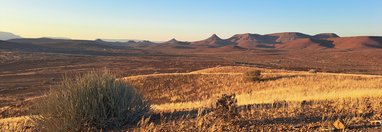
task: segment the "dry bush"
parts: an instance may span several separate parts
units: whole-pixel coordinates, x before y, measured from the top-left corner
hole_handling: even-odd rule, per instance
[[[307,72],[312,73],[318,73],[318,70],[314,69],[311,69]]]
[[[258,82],[262,80],[261,75],[261,71],[259,70],[253,70],[255,71],[251,71],[247,72],[244,74],[246,79],[250,81],[257,82]]]
[[[26,116],[22,116],[20,117],[5,118],[1,119],[0,117],[0,132],[30,132],[37,131],[34,129],[34,125],[33,123],[30,119],[30,117]]]
[[[210,113],[203,115],[203,111],[199,110],[195,125],[195,128],[199,131],[229,131],[233,129],[232,125],[233,127],[232,121],[234,121],[234,119],[240,117],[238,116],[237,101],[235,97],[235,94],[227,95],[228,94],[224,94],[219,98],[217,99],[214,107]]]
[[[216,115],[224,118],[228,118],[234,116],[236,116],[238,114],[237,105],[237,100],[235,96],[235,94],[230,95],[224,94],[216,101],[214,111],[213,111]]]
[[[104,129],[116,129],[128,124],[134,124],[146,114],[149,110],[149,105],[134,88],[124,83],[117,80],[115,76],[108,71],[95,70],[83,75],[77,75],[72,79],[68,77],[64,77],[58,88],[52,89],[45,96],[36,106],[36,110],[34,114],[40,115],[34,118],[34,120],[41,131],[84,131]]]

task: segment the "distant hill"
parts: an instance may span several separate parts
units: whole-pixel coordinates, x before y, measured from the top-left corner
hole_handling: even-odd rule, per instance
[[[238,46],[244,48],[249,48],[247,49],[263,47],[268,47],[272,46],[272,44],[276,43],[276,41],[277,37],[264,35],[256,34],[244,33],[246,34],[237,34],[227,39],[231,42],[234,43]]]
[[[60,39],[71,40],[71,38],[65,37],[40,37],[42,38],[55,39]]]
[[[301,38],[303,39],[298,39],[291,41],[287,42],[284,44],[280,44],[276,46],[276,48],[283,49],[305,49],[316,50],[320,49],[333,48],[334,46],[331,41],[325,40],[316,39],[312,38]]]
[[[166,42],[163,43],[170,44],[180,44],[185,42],[181,42],[177,40],[174,38]]]
[[[74,41],[76,40],[61,39],[57,39],[42,37],[44,38],[21,38],[11,39],[7,41],[9,42],[20,43],[37,44],[45,44],[60,43]],[[86,40],[82,40],[80,41],[84,41]]]
[[[341,37],[334,33],[319,33],[321,34],[317,34],[312,37],[314,38],[321,39],[332,38],[336,38]]]
[[[285,32],[281,33],[268,34],[265,36],[272,36],[277,37],[276,42],[281,43],[283,43],[291,41],[298,39],[305,38],[310,38],[311,36],[309,35],[297,32]]]
[[[231,44],[228,40],[224,40],[219,37],[215,34],[212,35],[212,36],[204,40],[193,42],[192,41],[191,45],[200,45],[207,46],[218,47],[227,45]]]
[[[102,40],[90,41],[92,40],[75,40],[61,39],[41,38],[20,38],[16,39],[11,39],[6,42],[8,42],[13,43],[15,46],[20,45],[28,46],[41,47],[44,49],[58,51],[66,51],[71,52],[69,51],[88,50],[96,50],[117,49],[125,49],[129,47],[125,46],[120,46],[112,45],[107,42],[103,42]]]
[[[203,40],[192,42],[179,41],[174,38],[165,42],[154,42],[146,40],[138,41],[130,40],[126,42],[109,42],[102,39],[92,40],[75,40],[67,39],[37,38],[16,38],[7,40],[8,43],[2,45],[1,47],[13,47],[13,49],[26,49],[23,47],[36,46],[29,48],[34,49],[41,48],[45,50],[64,50],[68,52],[78,50],[98,50],[98,51],[110,49],[116,50],[123,49],[140,49],[159,50],[165,52],[180,50],[185,51],[185,50],[206,52],[223,51],[245,51],[249,49],[262,49],[293,50],[301,50],[305,49],[312,50],[322,50],[333,49],[346,50],[353,49],[351,50],[372,49],[382,49],[382,37],[374,36],[341,37],[334,33],[323,33],[312,35],[296,32],[284,32],[280,33],[264,34],[266,35],[248,33],[240,34],[236,34],[226,39],[221,38],[215,34],[212,35],[208,38]],[[18,44],[11,46],[9,43]],[[1,42],[5,43],[5,41]]]
[[[0,50],[17,51],[40,51],[51,50],[55,50],[53,49],[42,46],[31,44],[17,43],[6,41],[1,41],[0,39]]]
[[[158,45],[159,43],[152,42],[147,40],[139,41],[135,41],[131,40],[127,42],[124,43],[128,45],[128,46],[137,47],[150,47]]]
[[[372,36],[361,36],[357,37],[349,37],[333,38],[327,39],[331,41],[336,46],[333,48],[342,49],[365,49],[378,48],[382,48],[382,37]]]
[[[131,43],[131,41],[138,42],[146,41],[148,40],[133,39],[112,39],[102,38],[98,38],[101,39],[106,42],[118,42],[125,43],[130,41]],[[164,41],[151,41],[157,43],[161,43]]]
[[[13,34],[13,33],[8,32],[4,32],[0,31],[0,40],[6,40],[18,38],[21,38],[21,36]]]
[[[291,50],[302,49],[318,50],[325,49],[369,49],[382,48],[382,37],[372,36],[348,37],[341,37],[334,33],[322,33],[314,35],[310,35],[302,33],[296,32],[283,32],[279,33],[266,34],[264,35],[247,33],[243,34],[237,34],[227,39],[221,39],[215,34],[210,37],[206,39],[201,41],[191,42],[192,46],[207,46],[220,47],[229,46],[224,48],[227,52],[228,49],[237,50],[238,48],[233,47],[238,47],[247,49],[266,48],[271,48]]]

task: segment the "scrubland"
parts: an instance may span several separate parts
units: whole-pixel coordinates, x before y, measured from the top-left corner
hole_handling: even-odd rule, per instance
[[[382,118],[382,76],[374,75],[328,73],[314,73],[299,71],[294,71],[234,66],[212,68],[185,73],[167,73],[129,76],[118,79],[136,88],[151,104],[151,114],[145,117],[135,126],[130,126],[123,129],[129,131],[312,131],[319,130],[323,131],[340,130],[354,131],[361,130],[380,130]],[[227,118],[218,114],[215,110],[215,102],[224,94],[235,95],[237,113]],[[0,119],[0,124],[8,127],[2,127],[1,132],[15,124],[26,123],[26,117]],[[261,81],[255,82],[248,80],[244,73],[254,70],[261,70]],[[23,129],[33,130],[33,125],[27,124]],[[19,131],[21,125],[16,125]]]

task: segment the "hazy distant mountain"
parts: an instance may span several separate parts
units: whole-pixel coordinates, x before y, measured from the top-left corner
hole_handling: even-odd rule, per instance
[[[42,38],[55,39],[68,40],[72,39],[71,38],[65,37],[42,37]]]
[[[179,41],[174,38],[164,43],[172,44],[176,44],[181,43]]]
[[[21,36],[13,34],[13,33],[8,32],[4,32],[0,31],[0,40],[6,40],[18,38],[21,38]]]
[[[141,40],[127,39],[102,39],[103,41],[110,42],[123,42],[136,41],[143,41]]]
[[[162,43],[163,44],[177,45],[186,45],[191,44],[189,42],[179,41],[174,38],[170,40]]]
[[[139,42],[148,41],[146,40],[132,39],[102,39],[103,41],[110,42],[130,42],[128,41],[133,42],[131,41]],[[162,41],[153,41],[151,42],[160,43],[164,41]]]

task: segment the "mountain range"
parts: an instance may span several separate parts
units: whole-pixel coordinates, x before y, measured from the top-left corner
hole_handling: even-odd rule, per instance
[[[335,49],[357,50],[358,49],[382,49],[382,37],[378,36],[365,36],[341,37],[334,33],[323,33],[312,35],[296,32],[284,32],[280,33],[264,34],[265,35],[247,33],[234,35],[226,39],[222,39],[218,35],[214,34],[208,38],[203,40],[191,42],[180,41],[174,38],[165,42],[135,41],[131,40],[126,42],[108,42],[100,39],[94,40],[81,40],[63,39],[41,38],[21,38],[15,34],[13,38],[0,42],[0,49],[5,47],[10,48],[14,45],[14,49],[19,49],[21,44],[30,46],[33,45],[39,47],[33,49],[53,49],[57,48],[66,49],[127,49],[135,48],[142,49],[149,49],[153,50],[158,49],[174,50],[179,49],[196,49],[200,50],[207,49],[220,49],[216,51],[244,50],[253,49],[274,49],[297,50],[305,49],[312,50]],[[8,37],[10,33],[6,33],[2,38]],[[19,44],[19,46],[15,45]]]
[[[188,42],[188,46],[192,47],[197,46],[206,46],[212,48],[227,47],[227,46],[244,48],[245,49],[267,48],[284,49],[312,49],[310,50],[319,49],[359,49],[378,48],[382,48],[382,37],[378,36],[365,36],[345,37],[341,37],[334,33],[322,33],[314,35],[310,35],[302,33],[296,32],[285,32],[281,33],[266,34],[264,35],[247,33],[243,34],[237,34],[227,39],[223,39],[215,34],[208,38],[207,39],[193,42]],[[185,46],[185,42],[178,41],[175,39],[171,40],[161,44],[163,45],[168,44],[172,44],[172,46],[176,46],[176,44]]]

